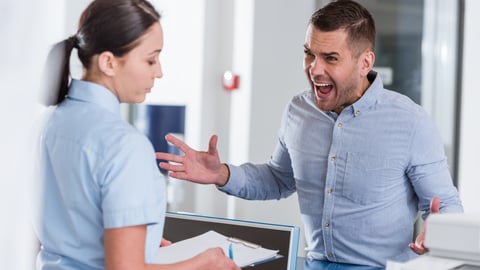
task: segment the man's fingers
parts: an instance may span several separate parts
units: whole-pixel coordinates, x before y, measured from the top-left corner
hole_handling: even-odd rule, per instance
[[[160,162],[159,164],[160,168],[165,169],[163,170],[167,170],[169,171],[172,166],[173,165],[166,162]]]
[[[173,154],[160,152],[156,152],[158,153],[155,153],[156,157],[156,159],[160,160],[164,160],[172,162],[181,163],[183,162],[184,158],[185,157]]]
[[[170,134],[167,134],[165,137],[166,140],[174,145],[184,153],[185,153],[190,150],[191,150],[191,148],[181,140],[178,138]]]
[[[174,163],[160,162],[159,165],[162,169],[174,172],[180,172],[185,171],[185,167],[183,164],[179,163]]]
[[[424,245],[423,239],[421,242],[417,241],[414,243],[410,243],[409,246],[411,250],[420,255],[421,255],[427,252],[428,250]]]
[[[180,172],[170,171],[168,175],[173,178],[178,179],[183,179],[183,180],[187,179],[187,174],[184,172]]]
[[[218,139],[218,136],[214,135],[212,135],[209,141],[208,153],[211,154],[215,154],[217,152],[216,147]]]
[[[155,155],[156,155],[156,159],[163,160],[170,160],[172,159],[174,155],[172,154],[160,152],[156,152]]]
[[[422,254],[425,253],[425,249],[416,245],[416,244],[411,243],[409,246],[411,250],[418,254]]]
[[[433,197],[435,198],[432,198],[430,206],[430,213],[432,214],[436,214],[440,212],[440,199],[437,197]]]

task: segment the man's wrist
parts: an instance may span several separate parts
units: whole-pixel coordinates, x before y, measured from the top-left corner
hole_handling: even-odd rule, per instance
[[[226,163],[222,163],[221,165],[220,174],[220,180],[217,184],[218,187],[222,187],[226,185],[228,183],[230,176],[230,171],[229,167]]]

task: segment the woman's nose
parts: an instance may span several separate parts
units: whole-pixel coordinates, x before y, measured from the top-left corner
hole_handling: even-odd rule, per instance
[[[154,73],[155,78],[159,78],[159,79],[163,77],[163,73],[162,68],[160,63],[159,62],[155,70],[155,75]]]

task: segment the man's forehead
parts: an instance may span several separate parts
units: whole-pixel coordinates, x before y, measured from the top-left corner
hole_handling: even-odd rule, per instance
[[[319,30],[313,27],[309,27],[307,31],[305,42],[305,47],[310,48],[314,47],[331,48],[331,49],[338,48],[336,49],[344,48],[347,44],[347,34],[345,30],[341,29],[333,31],[327,31],[329,32]]]

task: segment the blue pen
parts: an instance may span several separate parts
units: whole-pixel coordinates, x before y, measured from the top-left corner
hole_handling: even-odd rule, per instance
[[[232,261],[234,258],[233,251],[233,247],[231,242],[229,245],[229,257]]]

